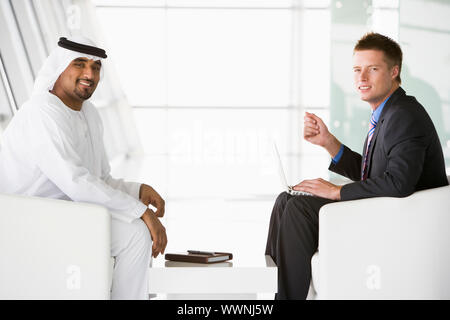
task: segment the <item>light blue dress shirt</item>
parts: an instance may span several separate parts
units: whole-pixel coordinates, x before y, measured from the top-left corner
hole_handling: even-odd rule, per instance
[[[384,100],[373,112],[374,118],[377,123],[380,117],[382,111],[386,103],[390,97],[390,96]],[[344,150],[344,144],[341,144],[340,150],[339,151],[337,155],[333,158],[332,157],[332,162],[335,164],[337,164],[341,158]]]

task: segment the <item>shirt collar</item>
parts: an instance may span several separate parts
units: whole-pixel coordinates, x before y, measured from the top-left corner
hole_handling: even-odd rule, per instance
[[[378,122],[379,119],[382,111],[386,103],[389,99],[391,96],[391,95],[385,99],[375,110],[374,112],[373,110],[373,115],[376,122]]]

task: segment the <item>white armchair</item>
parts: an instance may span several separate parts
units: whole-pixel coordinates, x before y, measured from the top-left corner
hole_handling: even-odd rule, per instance
[[[110,215],[106,208],[97,205],[60,200],[42,198],[0,194],[0,299],[110,299],[111,275],[110,236]]]
[[[313,277],[308,299],[450,299],[450,186],[420,191],[408,197],[402,198],[375,198],[335,203],[322,207],[319,214],[319,248],[312,260],[312,269]]]

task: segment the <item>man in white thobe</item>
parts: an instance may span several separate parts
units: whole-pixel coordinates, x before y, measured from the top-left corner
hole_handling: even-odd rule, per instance
[[[112,215],[111,246],[111,254],[115,259],[111,295],[111,299],[148,299],[148,270],[152,257],[164,252],[167,242],[165,229],[159,220],[164,214],[165,202],[154,189],[147,185],[112,178],[103,142],[103,126],[98,112],[93,104],[87,101],[95,90],[102,74],[101,60],[107,57],[105,51],[95,46],[89,39],[82,37],[74,37],[69,40],[63,37],[45,62],[36,79],[31,98],[21,107],[4,132],[0,158],[0,192],[5,193],[61,199],[99,204],[108,208]],[[149,203],[156,207],[156,213],[148,208]]]

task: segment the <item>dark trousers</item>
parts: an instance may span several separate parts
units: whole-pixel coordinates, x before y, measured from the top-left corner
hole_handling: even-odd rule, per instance
[[[318,247],[319,210],[323,205],[334,202],[333,200],[309,196],[293,196],[283,191],[278,197],[275,203],[271,216],[266,250],[266,254],[271,256],[278,267],[278,292],[275,299],[306,299],[310,285],[311,275],[311,259]]]

